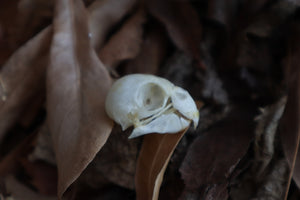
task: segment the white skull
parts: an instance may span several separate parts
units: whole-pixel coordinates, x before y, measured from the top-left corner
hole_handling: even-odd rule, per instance
[[[186,90],[176,86],[167,80],[152,75],[136,74],[131,74],[123,77],[115,82],[108,93],[106,100],[106,112],[116,123],[120,124],[123,130],[124,130],[133,125],[134,129],[129,138],[133,138],[150,133],[176,133],[186,128],[192,121],[195,129],[199,120],[199,113],[194,101]]]

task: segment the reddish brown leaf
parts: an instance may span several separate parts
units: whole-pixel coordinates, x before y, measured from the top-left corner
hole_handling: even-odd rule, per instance
[[[112,82],[107,71],[98,58],[93,48],[89,37],[87,15],[86,11],[82,2],[75,0],[57,0],[56,4],[54,22],[54,33],[51,50],[51,62],[47,72],[47,102],[48,124],[53,140],[58,169],[58,196],[61,197],[65,191],[81,173],[105,143],[112,129],[112,122],[106,115],[104,106],[106,94]]]
[[[0,94],[1,98],[0,103],[0,141],[7,131],[20,116],[30,101],[32,101],[36,94],[43,91],[44,87],[43,81],[45,77],[46,64],[48,57],[48,51],[51,39],[52,32],[51,28],[47,28],[14,53],[13,55],[3,67],[0,73]]]
[[[12,54],[16,47],[15,35],[16,31],[16,20],[15,16],[17,12],[17,8],[18,0],[12,0],[10,1],[1,1],[0,4],[0,65],[2,65],[11,54]]]
[[[100,51],[99,56],[101,60],[106,67],[110,67],[115,68],[121,61],[134,58],[140,52],[140,48],[143,40],[143,25],[145,22],[145,13],[143,9],[139,9],[135,14],[128,19],[117,33],[110,38],[110,39]]]
[[[165,33],[160,29],[162,28],[158,26],[154,26],[152,30],[147,34],[141,48],[141,52],[138,54],[136,58],[131,61],[129,61],[125,68],[125,70],[126,74],[137,73],[143,73],[156,74],[166,54],[167,40]]]
[[[109,0],[101,1],[103,0],[98,0],[89,7],[90,15],[91,19],[89,24],[89,28],[92,34],[92,41],[93,47],[97,50],[95,51],[99,51],[103,44],[108,33],[112,27],[114,25],[119,22],[130,9],[135,5],[136,1],[136,0]]]
[[[19,122],[23,127],[27,128],[31,126],[36,120],[37,116],[41,111],[43,108],[45,100],[45,94],[43,93],[34,97],[32,101],[26,108],[24,112],[23,111],[22,116]]]
[[[51,165],[41,161],[34,161],[32,162],[25,158],[21,159],[22,166],[24,167],[26,173],[29,177],[30,178],[30,182],[39,192],[39,193],[47,195],[56,195],[57,191],[57,171],[55,167]]]
[[[13,150],[9,153],[3,158],[1,159],[0,164],[0,177],[4,177],[9,174],[13,173],[21,167],[19,164],[19,159],[29,154],[33,147],[33,143],[35,139],[36,135],[37,134],[33,134],[31,135],[30,135],[26,138]]]
[[[230,112],[226,118],[207,132],[197,137],[191,145],[180,169],[183,178],[186,186],[185,193],[195,191],[199,192],[201,196],[198,198],[207,198],[215,195],[224,194],[223,184],[227,185],[228,180],[235,167],[246,152],[251,141],[254,136],[253,130],[254,128],[254,121],[253,121],[255,109],[250,107],[249,105],[245,105],[237,107]],[[207,191],[203,191],[206,187]],[[214,191],[209,191],[210,190],[216,190]]]
[[[19,181],[14,177],[13,176],[9,176],[5,178],[4,182],[6,190],[9,195],[6,200],[10,199],[17,200],[55,200],[58,198],[54,196],[48,196],[42,195],[32,190]]]
[[[145,135],[143,140],[143,144],[138,158],[136,172],[135,180],[136,188],[137,200],[157,200],[159,195],[159,191],[163,178],[163,176],[171,156],[177,145],[180,140],[187,130],[187,129],[175,134],[153,134]]]
[[[292,34],[290,34],[290,40],[288,48],[288,56],[287,56],[285,69],[286,75],[286,81],[288,88],[288,94],[286,106],[281,120],[279,126],[279,131],[284,152],[289,165],[291,169],[291,174],[299,189],[300,187],[300,156],[299,151],[300,127],[300,67],[299,63],[300,49],[299,47],[300,43],[300,36],[299,38],[300,30],[300,26],[293,28]]]
[[[51,7],[54,1],[28,0],[13,0],[9,1],[0,1],[0,25],[1,29],[0,38],[0,65],[2,65],[7,58],[21,45],[32,37],[38,32],[39,32],[42,26],[46,26],[45,21],[51,17],[52,10]],[[46,12],[49,14],[44,14]]]
[[[212,1],[208,1],[208,18],[214,20],[223,25],[228,29],[228,31],[232,28],[237,28],[238,25],[245,27],[246,24],[249,23],[249,19],[260,10],[262,9],[264,5],[269,1],[271,0],[246,0],[242,2],[235,0],[228,0],[224,1],[220,0],[210,0]],[[239,23],[241,24],[236,24]]]
[[[200,61],[200,52],[199,48],[201,39],[201,29],[202,29],[198,14],[194,9],[189,3],[188,1],[179,1],[167,0],[163,1],[157,0],[147,0],[147,5],[150,13],[163,23],[167,30],[171,38],[178,48],[193,56],[196,60]]]

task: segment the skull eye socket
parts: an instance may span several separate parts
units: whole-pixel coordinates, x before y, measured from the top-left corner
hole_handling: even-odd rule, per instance
[[[140,89],[139,95],[138,96],[142,103],[142,105],[146,110],[151,111],[158,109],[164,106],[166,102],[166,95],[163,89],[158,85],[154,83],[150,83],[143,85]]]

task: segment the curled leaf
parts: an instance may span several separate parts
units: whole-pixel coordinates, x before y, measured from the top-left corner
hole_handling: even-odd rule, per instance
[[[156,200],[158,199],[160,187],[162,182],[164,173],[172,154],[176,147],[178,143],[187,130],[187,129],[175,134],[153,134],[145,135],[143,140],[143,144],[138,158],[135,179],[136,188],[137,200]]]

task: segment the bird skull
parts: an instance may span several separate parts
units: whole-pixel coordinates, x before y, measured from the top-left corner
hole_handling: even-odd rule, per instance
[[[176,86],[167,80],[152,75],[132,74],[123,77],[115,82],[112,86],[106,98],[106,112],[116,123],[120,124],[123,131],[132,125],[135,128],[129,138],[133,138],[150,133],[176,133],[188,127],[192,121],[195,129],[199,120],[199,113],[194,101],[186,90]]]

